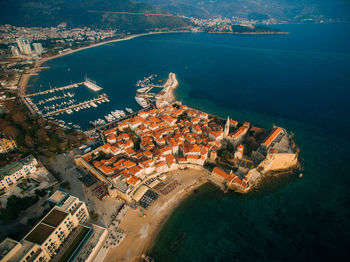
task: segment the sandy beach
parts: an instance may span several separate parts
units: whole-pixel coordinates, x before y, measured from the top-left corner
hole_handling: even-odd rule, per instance
[[[166,195],[160,194],[159,198],[147,210],[143,210],[147,217],[143,217],[139,207],[137,210],[130,209],[120,224],[120,229],[126,232],[126,236],[119,246],[110,249],[104,260],[105,262],[116,261],[140,261],[142,255],[146,253],[147,249],[151,247],[162,225],[181,201],[197,188],[202,185],[208,182],[208,173],[203,170],[186,169],[173,171],[167,174],[169,179],[175,179],[181,184],[172,191]]]
[[[163,87],[162,91],[158,93],[156,100],[156,105],[157,107],[161,107],[165,105],[173,102],[176,101],[175,90],[177,88],[178,84],[178,82],[176,78],[176,74],[174,73],[169,73],[169,76]]]
[[[173,102],[176,100],[175,91],[176,87],[177,89],[178,83],[178,82],[176,78],[176,74],[172,72],[166,83],[164,84],[169,86],[168,91],[166,95],[168,97],[166,98],[169,102]]]

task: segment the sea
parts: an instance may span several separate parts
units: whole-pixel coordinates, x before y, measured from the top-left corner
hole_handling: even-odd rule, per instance
[[[83,81],[85,74],[103,88],[102,92],[109,96],[110,102],[69,115],[58,116],[66,121],[80,124],[84,130],[89,129],[89,121],[101,118],[112,110],[129,107],[139,111],[140,108],[134,99],[137,81],[152,74],[157,74],[160,79],[166,79],[170,72],[176,73],[179,83],[176,93],[177,98],[185,104],[207,112],[239,121],[248,121],[257,126],[271,129],[273,125],[281,126],[294,134],[295,141],[301,150],[302,179],[296,174],[267,178],[254,191],[244,195],[231,192],[225,194],[214,186],[207,184],[201,187],[180,204],[162,226],[148,255],[158,261],[349,261],[350,225],[350,138],[350,24],[297,24],[276,26],[290,34],[282,35],[246,35],[191,33],[173,33],[139,37],[132,40],[112,43],[81,51],[49,61],[44,66],[49,67],[30,80],[28,92],[34,92],[52,87]],[[98,94],[82,87],[76,90],[76,99],[90,99]]]

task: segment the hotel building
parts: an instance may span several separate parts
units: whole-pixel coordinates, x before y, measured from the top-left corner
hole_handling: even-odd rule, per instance
[[[4,189],[10,186],[11,185],[15,184],[24,178],[27,178],[28,176],[36,171],[37,161],[32,154],[18,161],[14,162],[11,163],[5,166],[0,169],[0,190]]]
[[[62,261],[72,261],[79,255],[79,251],[83,248],[93,233],[92,226],[88,226],[83,224],[90,217],[85,203],[63,191],[58,190],[47,200],[54,206],[35,226],[21,241],[16,241],[9,238],[5,239],[0,245],[0,262],[14,261],[29,262],[27,261],[40,262],[53,260]]]

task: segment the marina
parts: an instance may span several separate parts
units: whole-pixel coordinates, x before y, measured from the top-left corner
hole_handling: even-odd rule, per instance
[[[91,107],[90,104],[94,103],[96,106],[95,102],[109,102],[108,97],[106,94],[101,94],[99,97],[94,99],[85,101],[77,104],[73,105],[60,109],[46,113],[44,116],[45,117],[53,115],[57,115],[61,113],[65,113],[69,114],[73,113],[72,109],[76,109],[81,108],[79,109],[89,108]]]
[[[85,82],[79,82],[81,83],[77,83],[61,87],[51,88],[47,90],[43,91],[40,91],[36,93],[28,94],[24,97],[31,97],[41,95],[52,93],[59,91],[62,91],[70,89],[79,87],[79,85],[81,85]]]
[[[98,86],[95,81],[85,76],[84,81],[60,87],[51,88],[47,90],[29,94],[23,99],[35,113],[57,123],[60,127],[64,128],[81,129],[81,125],[75,123],[74,118],[68,116],[80,111],[88,109],[94,109],[105,103],[110,102],[107,94],[98,94],[102,87]],[[174,78],[177,84],[175,74],[170,73],[167,80],[163,85],[158,85],[164,80],[156,80],[157,75],[153,74],[140,80],[136,83],[137,91],[135,98],[136,102],[143,108],[148,108],[152,106],[156,106],[159,98],[164,96],[166,101],[165,94],[173,90],[174,84]],[[97,116],[96,120],[89,121],[91,127],[99,129],[118,122],[135,113],[131,107],[126,107],[123,109],[116,109],[106,112],[102,109],[103,114]],[[151,93],[152,88],[161,88],[160,92]],[[82,86],[88,89],[80,88],[73,92],[69,90]],[[86,91],[87,89],[96,92],[96,95]],[[55,119],[54,116],[59,116],[63,119]],[[62,92],[61,94],[55,92]]]
[[[119,110],[117,109],[104,116],[103,119],[100,118],[94,121],[92,121],[88,122],[94,127],[96,128],[98,127],[100,128],[104,126],[109,124],[113,124],[126,118],[131,116],[129,115],[134,113],[132,109],[131,108],[127,108],[125,109],[129,114],[128,116],[123,110]]]
[[[68,92],[68,93],[61,96],[55,96],[42,100],[41,100],[36,104],[41,105],[42,105],[46,103],[61,99],[64,99],[68,97],[74,97],[75,95],[75,93],[72,93]]]
[[[154,84],[152,81],[158,76],[155,74],[153,74],[149,76],[144,78],[143,80],[139,80],[136,84],[137,87],[141,87],[137,89],[138,94],[146,94],[150,92],[154,87],[158,88],[162,88],[165,86]],[[162,82],[162,80],[157,81],[160,82]]]
[[[91,108],[96,108],[104,103],[111,102],[106,94],[98,94],[98,91],[102,90],[102,87],[98,86],[95,81],[85,76],[84,78],[84,82],[80,82],[74,83],[60,87],[56,87],[52,88],[50,84],[48,90],[41,91],[26,95],[23,99],[24,101],[32,112],[54,122],[60,127],[68,129],[81,129],[82,127],[71,118],[63,117],[64,115],[70,115],[77,112]],[[126,113],[122,110],[115,110],[106,116],[107,123],[126,116]],[[64,119],[60,119],[54,118],[54,116],[62,116]],[[127,112],[133,112],[131,108],[127,108]],[[100,121],[99,124],[106,124],[106,121]],[[97,93],[95,94],[85,91],[90,90]],[[77,89],[72,93],[71,89]],[[86,87],[84,88],[78,88],[79,87]]]
[[[136,102],[143,108],[147,108],[153,104],[157,107],[163,106],[174,100],[173,94],[173,90],[177,87],[178,83],[175,73],[169,73],[167,81],[161,86],[152,84],[151,80],[153,80],[156,75],[152,75],[144,78],[144,80],[137,82],[136,86],[141,86],[141,88],[137,89],[137,93],[135,97]],[[161,88],[162,90],[156,94],[154,93],[148,93],[155,87]]]

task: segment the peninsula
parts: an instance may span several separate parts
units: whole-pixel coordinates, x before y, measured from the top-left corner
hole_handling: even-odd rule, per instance
[[[240,123],[227,117],[226,120],[189,107],[179,102],[173,102],[159,107],[143,109],[135,115],[121,121],[114,127],[104,131],[103,135],[106,143],[99,147],[83,155],[76,155],[75,162],[79,168],[89,173],[102,183],[107,196],[124,200],[128,205],[127,211],[121,220],[119,227],[125,233],[125,237],[118,246],[105,245],[104,253],[105,261],[138,261],[147,254],[147,249],[151,244],[161,224],[184,197],[202,184],[210,182],[219,187],[224,191],[232,190],[241,193],[247,193],[258,184],[261,178],[271,172],[275,175],[280,172],[290,171],[298,167],[298,149],[294,143],[292,137],[285,129],[275,126],[270,130],[253,126],[248,122]],[[165,86],[171,87],[176,80],[175,74],[171,74]]]

